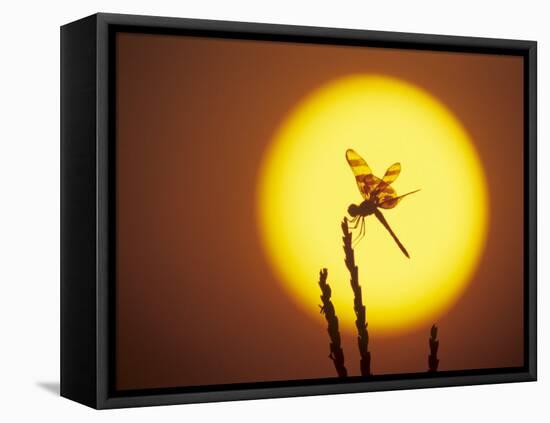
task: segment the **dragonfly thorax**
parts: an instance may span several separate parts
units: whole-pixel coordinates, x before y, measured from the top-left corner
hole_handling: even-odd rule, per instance
[[[374,213],[376,209],[376,205],[374,201],[370,200],[366,200],[358,205],[352,203],[348,208],[348,212],[350,216],[354,217],[358,215],[362,216],[366,216],[370,215]]]

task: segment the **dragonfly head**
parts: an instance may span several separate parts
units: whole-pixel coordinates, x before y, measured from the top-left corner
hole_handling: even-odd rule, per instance
[[[348,208],[348,212],[350,216],[355,217],[359,214],[359,206],[355,204],[351,204]]]

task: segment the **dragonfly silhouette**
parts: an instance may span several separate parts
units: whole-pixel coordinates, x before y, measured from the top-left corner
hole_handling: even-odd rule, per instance
[[[389,167],[382,179],[374,176],[370,168],[362,157],[353,150],[349,148],[346,152],[346,158],[354,174],[360,192],[364,200],[359,205],[355,204],[351,204],[348,208],[348,212],[352,219],[345,219],[354,225],[351,229],[355,229],[359,226],[359,234],[355,241],[355,244],[365,236],[365,217],[374,214],[380,222],[388,231],[406,257],[410,258],[408,252],[392,230],[381,211],[378,209],[393,209],[404,197],[419,191],[419,189],[397,197],[396,191],[389,185],[399,177],[401,166],[398,162]]]

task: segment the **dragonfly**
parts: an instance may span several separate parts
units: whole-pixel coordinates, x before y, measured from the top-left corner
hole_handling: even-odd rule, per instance
[[[359,204],[351,204],[348,208],[348,212],[352,219],[346,218],[348,222],[352,224],[352,229],[357,229],[359,226],[359,233],[355,241],[355,245],[365,236],[365,218],[370,215],[374,215],[378,220],[386,229],[392,237],[406,257],[410,258],[409,254],[389,225],[380,209],[392,209],[405,197],[419,191],[418,189],[399,196],[391,185],[397,178],[401,171],[401,167],[400,163],[394,163],[387,170],[381,179],[373,175],[372,171],[363,158],[351,148],[346,151],[346,158],[353,172],[358,188],[364,200]]]

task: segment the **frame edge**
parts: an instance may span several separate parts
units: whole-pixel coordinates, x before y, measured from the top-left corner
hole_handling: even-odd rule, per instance
[[[61,179],[60,230],[61,243],[60,260],[61,275],[60,280],[60,395],[91,407],[96,407],[96,344],[97,340],[96,317],[96,198],[96,149],[95,145],[96,125],[96,51],[95,34],[96,16],[90,16],[61,27],[60,34],[61,63],[60,92],[61,101],[60,120]]]

